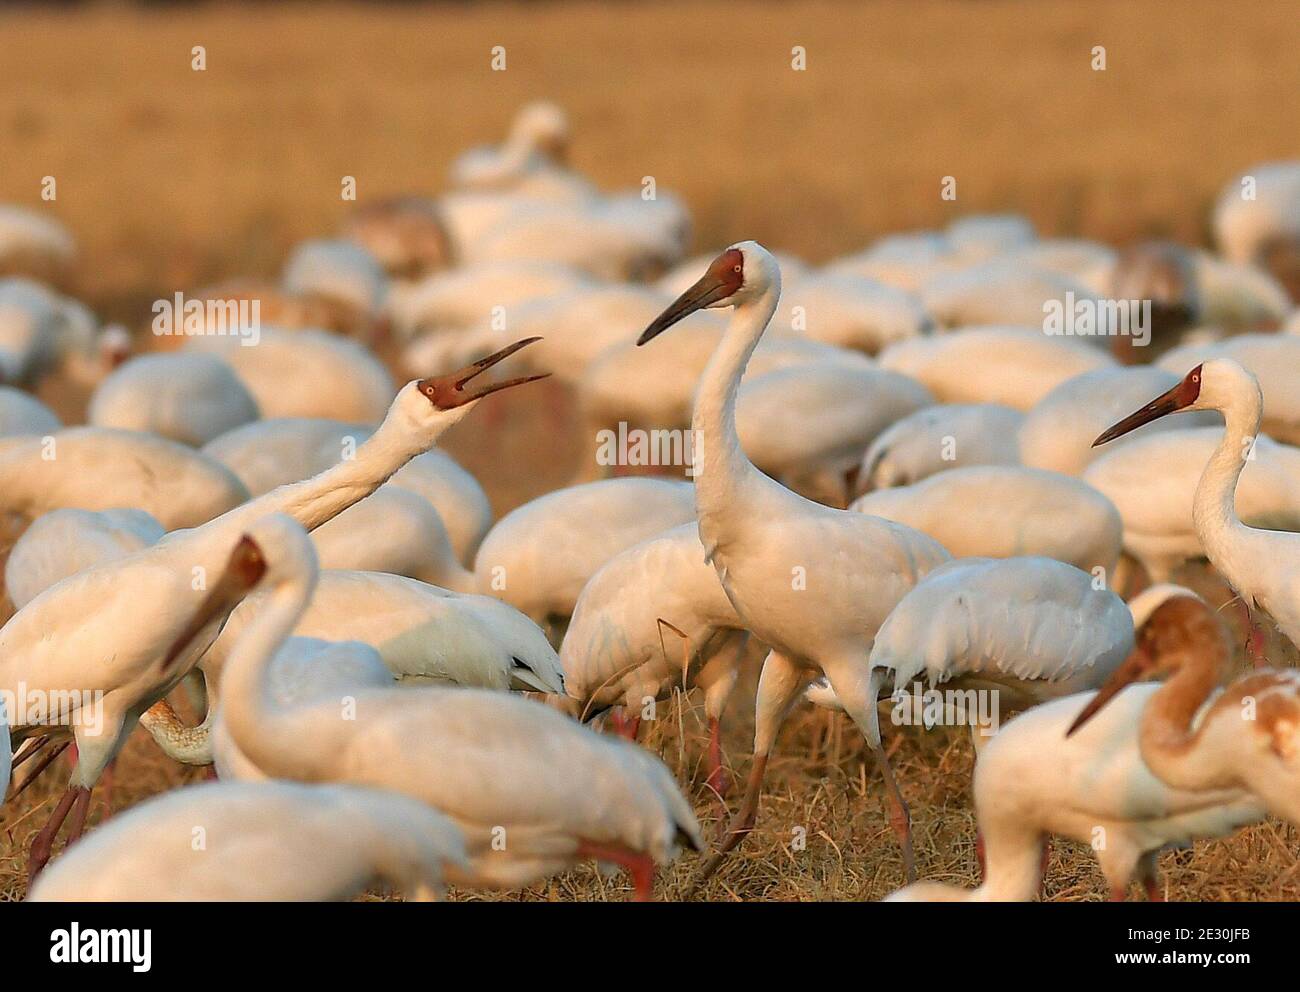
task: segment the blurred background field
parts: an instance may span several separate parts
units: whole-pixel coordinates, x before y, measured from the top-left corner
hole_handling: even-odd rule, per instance
[[[1300,148],[1300,20],[1295,3],[1005,2],[777,3],[696,0],[657,3],[168,5],[9,9],[0,14],[0,201],[48,209],[74,232],[82,251],[75,291],[104,316],[143,330],[152,300],[237,275],[272,276],[295,241],[333,232],[351,205],[340,199],[341,178],[356,176],[360,201],[398,193],[439,193],[450,159],[467,147],[496,140],[525,101],[552,98],[571,114],[574,166],[605,188],[635,188],[646,175],[684,198],[696,219],[698,250],[749,237],[821,262],[891,231],[938,226],[969,212],[1017,210],[1048,234],[1077,234],[1119,244],[1153,234],[1204,244],[1210,201],[1228,177],[1255,162],[1295,156]],[[878,899],[903,882],[901,864],[859,736],[841,717],[801,712],[786,729],[757,833],[705,894],[717,899]],[[914,813],[921,875],[974,885],[974,820],[969,808],[970,748],[962,734],[905,732],[895,760]],[[488,488],[498,513],[566,481],[571,433],[554,426],[568,398],[541,392],[505,401],[498,430],[448,445]],[[1273,822],[1162,860],[1172,898],[1300,898],[1300,864],[1293,830]],[[22,896],[24,849],[63,782],[52,775],[5,818],[0,836],[0,899]],[[114,809],[199,774],[178,769],[138,733],[119,762]],[[687,782],[694,776],[704,736],[698,707],[667,711],[648,737]],[[1052,898],[1101,898],[1105,885],[1087,851],[1058,845],[1046,888]],[[522,898],[624,898],[625,886],[582,869],[522,894]],[[738,693],[727,757],[743,775],[749,750],[751,691]],[[661,895],[681,895],[697,863],[687,857],[672,870]],[[42,177],[57,178],[58,200],[41,205]],[[957,177],[957,202],[940,199],[941,177]],[[492,46],[506,46],[507,71],[490,71]],[[207,71],[190,69],[192,46],[206,46]],[[790,69],[794,45],[807,48],[807,72]],[[792,824],[807,828],[807,851],[791,848]],[[707,828],[716,818],[702,788],[695,792]],[[1106,71],[1090,68],[1094,45],[1106,47]]]
[[[139,321],[149,299],[232,274],[271,274],[294,241],[333,230],[348,205],[340,200],[340,177],[355,175],[361,200],[393,193],[438,191],[454,154],[500,136],[520,104],[554,98],[572,115],[575,167],[606,187],[634,187],[647,175],[684,196],[697,220],[700,249],[748,236],[818,261],[855,249],[889,230],[941,225],[957,214],[1006,209],[1022,210],[1047,234],[1074,233],[1118,243],[1156,233],[1201,242],[1211,196],[1236,170],[1295,152],[1300,131],[1300,31],[1294,3],[1262,0],[1243,7],[1202,0],[1173,5],[1075,0],[860,3],[681,2],[400,5],[85,6],[0,13],[0,200],[37,206],[42,176],[59,181],[54,213],[72,228],[84,249],[82,290],[114,318]],[[958,200],[940,200],[940,180],[957,177]],[[207,47],[207,71],[189,68],[194,45]],[[490,71],[492,46],[506,48],[507,70]],[[789,66],[795,44],[807,49],[807,71]],[[1106,47],[1106,71],[1089,67],[1094,45]]]

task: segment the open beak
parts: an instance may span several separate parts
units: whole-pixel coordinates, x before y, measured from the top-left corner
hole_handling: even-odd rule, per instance
[[[1104,706],[1127,686],[1142,679],[1150,668],[1150,658],[1142,648],[1136,648],[1130,655],[1111,675],[1070,726],[1066,733],[1067,737],[1071,736],[1101,710]]]
[[[420,392],[427,396],[438,408],[446,410],[458,407],[498,391],[549,377],[549,373],[535,374],[487,384],[473,389],[465,388],[473,379],[523,348],[543,339],[539,337],[530,337],[514,343],[457,371],[444,375],[420,380],[417,385]]]
[[[266,566],[260,551],[250,537],[244,536],[236,547],[226,569],[175,641],[165,657],[162,666],[164,672],[168,671],[212,623],[229,614],[257,583],[265,572]]]
[[[729,296],[734,290],[710,271],[683,293],[658,316],[643,332],[637,340],[637,346],[644,345],[662,332],[691,314]]]
[[[1099,435],[1091,446],[1096,447],[1126,434],[1144,425],[1169,414],[1177,412],[1189,404],[1183,398],[1184,384],[1180,383],[1143,407],[1118,422]]]

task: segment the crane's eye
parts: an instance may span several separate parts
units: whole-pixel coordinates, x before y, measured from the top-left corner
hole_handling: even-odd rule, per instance
[[[733,267],[733,271],[738,274],[742,272],[742,265],[736,265]]]

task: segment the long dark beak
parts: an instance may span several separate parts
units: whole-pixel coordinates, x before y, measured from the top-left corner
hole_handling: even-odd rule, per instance
[[[441,409],[452,409],[501,390],[546,378],[550,373],[535,374],[487,384],[475,389],[465,389],[466,385],[482,373],[508,358],[521,349],[543,339],[539,337],[531,337],[516,342],[457,371],[440,376],[420,380],[417,385],[420,392],[429,397],[432,402]]]
[[[1126,687],[1132,683],[1141,680],[1149,668],[1150,658],[1141,648],[1137,648],[1111,675],[1070,726],[1066,733],[1067,737],[1071,736],[1100,711],[1103,707]]]
[[[706,273],[703,277],[683,293],[658,316],[643,332],[637,340],[637,346],[644,345],[666,329],[693,313],[725,298],[731,291],[725,283],[710,273]]]
[[[1177,412],[1186,405],[1178,395],[1184,384],[1180,383],[1138,410],[1113,425],[1096,438],[1091,447],[1095,447],[1124,435],[1144,425],[1169,414]]]
[[[246,535],[237,546],[226,569],[172,645],[163,661],[162,670],[168,671],[188,649],[195,644],[205,629],[215,621],[229,614],[257,583],[265,572],[265,564],[257,547]]]

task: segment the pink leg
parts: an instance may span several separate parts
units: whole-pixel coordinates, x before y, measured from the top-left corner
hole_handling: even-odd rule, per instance
[[[1249,606],[1244,597],[1238,597],[1237,601],[1243,616],[1243,625],[1246,631],[1245,648],[1247,656],[1251,661],[1254,668],[1258,669],[1268,667],[1268,663],[1265,657],[1265,635],[1262,628],[1255,619]]]
[[[636,742],[641,720],[640,716],[628,718],[626,708],[618,707],[611,712],[611,722],[614,733],[632,742]]]
[[[732,783],[724,765],[721,744],[721,729],[720,720],[716,718],[709,718],[709,725],[710,731],[708,753],[708,766],[709,770],[706,782],[709,789],[716,795],[720,802],[725,798],[730,789]]]
[[[650,855],[632,851],[617,845],[602,844],[581,840],[577,852],[579,858],[588,858],[603,862],[612,862],[625,868],[632,877],[634,890],[633,901],[642,902],[653,901],[653,891],[655,872],[655,864]]]
[[[54,840],[75,804],[79,802],[83,793],[88,801],[90,790],[83,787],[71,786],[66,791],[45,825],[33,840],[29,855],[29,884],[33,881],[47,863],[51,855]]]
[[[21,784],[11,791],[9,798],[14,800],[25,791],[66,748],[70,746],[70,742],[65,741],[56,746],[43,756],[33,767]]]
[[[1039,891],[1040,898],[1046,899],[1046,876],[1051,857],[1052,849],[1052,843],[1050,837],[1045,837],[1043,840],[1039,866],[1040,870]]]
[[[977,830],[975,844],[975,848],[980,878],[982,882],[986,877],[987,869],[985,845],[982,833]]]

